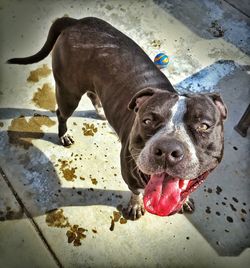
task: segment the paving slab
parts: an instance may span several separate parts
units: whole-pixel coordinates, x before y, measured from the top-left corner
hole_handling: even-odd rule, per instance
[[[50,252],[44,244],[30,220],[26,216],[22,208],[9,188],[1,174],[0,175],[0,235],[1,239],[0,244],[0,266],[8,268],[27,267],[58,267],[57,263],[52,256]]]
[[[184,4],[180,1],[77,1],[71,1],[1,1],[0,12],[2,25],[9,25],[1,29],[0,102],[0,166],[60,262],[65,267],[207,267],[248,267],[250,260],[249,248],[250,244],[249,229],[250,225],[249,188],[249,138],[243,138],[233,130],[248,104],[249,98],[249,19],[223,0],[219,5],[216,1],[189,1]],[[169,66],[163,71],[180,92],[203,92],[220,91],[229,109],[229,117],[225,126],[225,156],[223,162],[204,184],[193,195],[196,205],[196,212],[192,215],[178,215],[161,218],[148,213],[137,222],[125,221],[119,212],[121,206],[125,206],[129,199],[128,188],[121,178],[119,158],[120,143],[117,137],[106,121],[100,120],[95,113],[90,101],[84,96],[69,122],[69,128],[77,143],[69,148],[63,148],[58,142],[54,95],[54,83],[51,71],[51,56],[36,65],[19,66],[2,64],[9,58],[29,55],[40,49],[46,38],[49,27],[54,20],[64,15],[79,18],[89,16],[96,16],[106,20],[138,42],[152,59],[158,52],[165,51],[170,57]],[[215,37],[211,31],[211,23],[216,20],[219,25],[225,16],[227,22],[221,26],[228,29],[223,37]],[[23,221],[18,212],[13,219],[4,224]],[[243,42],[239,41],[236,32],[240,29]]]
[[[226,0],[226,2],[233,6],[233,7],[237,9],[244,14],[249,17],[250,17],[250,2],[247,0],[240,1],[234,0]]]

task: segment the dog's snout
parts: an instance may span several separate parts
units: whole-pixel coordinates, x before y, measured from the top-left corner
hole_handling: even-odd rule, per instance
[[[156,159],[166,160],[167,163],[172,165],[176,164],[182,160],[184,156],[184,149],[183,145],[180,142],[172,140],[170,141],[162,141],[157,144],[154,146],[154,150],[153,152]]]
[[[179,162],[183,159],[184,153],[184,152],[181,146],[176,146],[178,147],[173,148],[173,150],[169,153],[166,155],[167,161],[171,164],[175,164]]]

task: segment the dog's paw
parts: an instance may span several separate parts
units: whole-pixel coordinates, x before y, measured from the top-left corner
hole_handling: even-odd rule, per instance
[[[193,199],[189,198],[185,201],[185,202],[182,207],[182,213],[188,213],[190,214],[194,212],[195,211],[195,207]]]
[[[135,220],[139,219],[139,218],[145,214],[145,210],[143,202],[142,194],[136,195],[132,193],[132,195],[127,207],[128,208],[123,209],[123,215],[126,219]]]
[[[61,137],[60,138],[61,144],[66,147],[72,145],[74,142],[73,137],[66,133]]]

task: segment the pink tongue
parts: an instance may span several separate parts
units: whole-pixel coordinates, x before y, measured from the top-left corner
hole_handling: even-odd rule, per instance
[[[154,214],[161,216],[166,216],[174,213],[180,210],[183,203],[181,196],[180,179],[176,178],[165,178],[166,174],[160,175],[151,175],[150,181],[148,183],[145,189],[144,196],[143,201],[144,199],[144,206],[147,211]]]

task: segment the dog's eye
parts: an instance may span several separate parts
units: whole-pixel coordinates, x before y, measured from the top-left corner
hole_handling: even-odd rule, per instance
[[[151,124],[151,119],[147,119],[149,118],[145,119],[144,118],[143,122],[146,126],[147,125]]]
[[[210,126],[208,124],[204,123],[203,123],[199,125],[196,130],[202,132],[203,132],[209,129]]]

